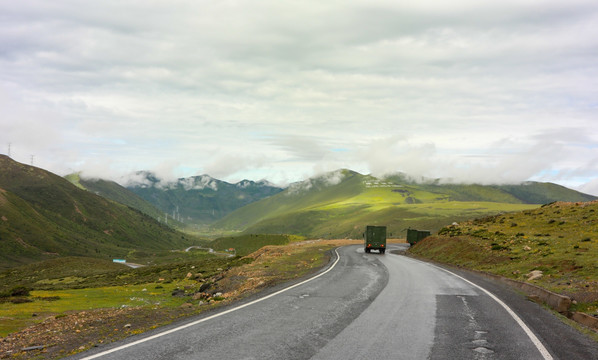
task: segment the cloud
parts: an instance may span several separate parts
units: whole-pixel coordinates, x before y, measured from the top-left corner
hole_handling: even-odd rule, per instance
[[[488,1],[457,0],[443,5],[436,1],[400,2],[387,0],[334,2],[308,1],[293,3],[273,1],[168,2],[106,1],[84,5],[72,0],[43,1],[24,0],[0,5],[0,99],[4,115],[0,121],[0,145],[12,142],[14,153],[24,163],[34,153],[37,164],[59,173],[81,170],[114,178],[138,169],[149,169],[169,178],[207,173],[228,179],[267,178],[276,182],[292,182],[341,167],[376,173],[399,171],[434,177],[449,177],[460,181],[509,182],[533,179],[580,185],[598,176],[592,152],[598,131],[596,119],[598,64],[598,6],[591,0],[557,1],[518,0]]]
[[[598,178],[596,178],[578,187],[578,190],[584,193],[590,194],[596,196],[598,196]]]
[[[479,147],[474,153],[471,148],[465,149],[468,153],[460,153],[458,148],[448,148],[432,143],[413,143],[406,139],[397,137],[382,138],[372,141],[367,149],[365,159],[373,175],[378,176],[398,172],[403,172],[414,177],[441,178],[446,182],[490,184],[517,183],[526,180],[551,181],[569,179],[581,169],[585,169],[581,175],[596,174],[598,161],[594,153],[598,141],[584,133],[582,129],[564,129],[559,133],[552,131],[533,136],[501,139],[491,142],[487,146]],[[576,157],[575,161],[570,160]]]

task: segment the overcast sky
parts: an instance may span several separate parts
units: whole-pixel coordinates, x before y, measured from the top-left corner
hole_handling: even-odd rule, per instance
[[[537,0],[297,1],[106,0],[93,2],[80,0],[0,1],[0,151],[21,162],[33,164],[62,175],[77,171],[114,180],[135,170],[152,170],[167,178],[206,174],[228,181],[267,179],[280,185],[341,167],[376,175],[400,171],[416,176],[451,178],[463,182],[500,183],[529,180],[550,181],[598,195],[598,3],[594,0]]]

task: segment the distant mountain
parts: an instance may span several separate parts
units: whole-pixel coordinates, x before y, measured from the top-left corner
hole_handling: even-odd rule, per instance
[[[432,180],[426,179],[413,180],[404,174],[396,174],[384,177],[383,180],[390,181],[394,183],[400,183],[413,185],[430,192],[447,195],[449,200],[458,201],[485,201],[505,203],[544,204],[556,201],[587,202],[595,199],[597,197],[572,190],[558,184],[528,181],[520,184],[498,185],[460,184],[447,183],[439,179]]]
[[[392,236],[403,237],[407,227],[436,230],[448,224],[485,215],[533,208],[554,201],[589,201],[597,198],[555,184],[530,182],[519,185],[467,185],[443,184],[437,180],[428,180],[417,182],[402,174],[378,178],[348,170],[339,170],[293,184],[280,193],[248,205],[233,212],[214,224],[215,228],[256,233],[282,233],[321,237],[343,237],[360,238],[366,225],[387,225]]]
[[[16,162],[5,155],[0,155],[0,267],[8,267],[33,261],[70,255],[104,258],[124,257],[132,249],[154,250],[169,249],[179,249],[192,243],[192,238],[159,223],[151,217],[129,207],[106,199],[91,192],[83,190],[61,177],[44,170]]]
[[[117,202],[138,210],[156,219],[164,219],[164,213],[160,210],[128,189],[113,181],[100,179],[89,179],[83,178],[77,173],[65,176],[65,178],[78,187],[92,192],[103,197]]]
[[[153,205],[171,218],[175,218],[185,223],[206,224],[221,218],[235,210],[251,203],[268,197],[281,192],[283,188],[277,187],[266,181],[257,182],[246,180],[233,184],[204,175],[178,179],[174,181],[163,181],[152,172],[142,171],[136,173],[132,180],[125,184],[126,188]]]

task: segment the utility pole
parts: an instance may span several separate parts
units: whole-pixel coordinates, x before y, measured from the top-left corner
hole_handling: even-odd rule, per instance
[[[34,163],[34,159],[35,155],[31,155],[31,165],[32,167]]]
[[[8,146],[8,156],[10,159],[11,155],[11,143],[9,143]]]

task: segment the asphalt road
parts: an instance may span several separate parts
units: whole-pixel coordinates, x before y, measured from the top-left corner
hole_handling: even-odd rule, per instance
[[[447,271],[430,264],[394,254],[366,254],[359,245],[338,249],[338,262],[314,279],[289,289],[271,289],[264,300],[256,298],[213,312],[72,357],[78,359],[396,359],[598,359],[598,343],[565,325],[552,314],[501,284],[465,272]]]

